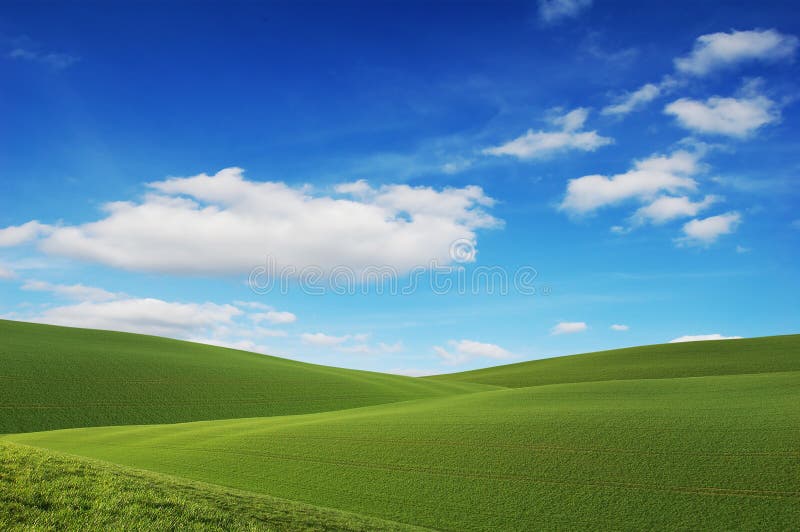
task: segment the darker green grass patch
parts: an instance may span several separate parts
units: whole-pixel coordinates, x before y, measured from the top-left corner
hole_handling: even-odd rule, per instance
[[[551,384],[632,379],[646,379],[762,373],[800,370],[800,334],[759,338],[678,343],[644,346],[544,359],[505,365],[470,371],[427,377],[426,380],[441,382],[473,382],[515,388]]]

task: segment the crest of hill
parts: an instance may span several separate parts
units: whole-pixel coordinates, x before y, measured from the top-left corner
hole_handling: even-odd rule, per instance
[[[171,423],[204,420],[311,413],[485,390],[486,386],[463,383],[436,382],[401,376],[323,366],[214,346],[143,335],[0,320],[0,434],[86,426]]]
[[[558,357],[511,364],[464,372],[432,376],[425,379],[440,382],[472,382],[514,388],[553,384],[616,380],[647,379],[766,373],[800,370],[800,334],[757,338],[661,344]]]

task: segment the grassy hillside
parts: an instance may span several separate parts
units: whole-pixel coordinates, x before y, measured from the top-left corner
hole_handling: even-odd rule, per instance
[[[6,444],[0,446],[0,530],[54,529],[59,530],[282,530],[411,530],[408,526],[346,513],[175,478],[27,447]]]
[[[0,434],[82,426],[158,423],[318,412],[456,393],[486,388],[470,384],[433,382],[406,377],[320,366],[224,348],[135,334],[60,327],[0,320]]]
[[[468,530],[516,530],[582,528],[633,529],[792,529],[800,520],[800,371],[758,374],[578,383],[494,391],[316,414],[154,426],[92,428],[7,436],[8,440],[68,452],[280,497],[434,528]]]
[[[546,384],[631,379],[641,379],[753,373],[800,370],[800,334],[749,339],[693,342],[645,346],[545,359],[506,365],[471,371],[430,377],[425,379],[440,382],[474,382],[515,388]]]

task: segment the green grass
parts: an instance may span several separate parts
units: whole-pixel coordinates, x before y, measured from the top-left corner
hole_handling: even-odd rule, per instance
[[[433,376],[425,379],[440,382],[473,382],[515,388],[548,384],[630,379],[643,379],[738,374],[800,370],[800,334],[759,338],[653,345],[537,360],[451,374]]]
[[[518,530],[575,528],[652,529],[793,529],[800,519],[800,371],[758,374],[564,384],[488,392],[315,414],[166,425],[78,429],[8,436],[9,440],[255,492],[433,528],[457,530]]]
[[[137,335],[70,329],[0,321],[0,431],[23,432],[0,437],[0,520],[0,529],[16,524],[30,528],[381,528],[406,524],[449,530],[614,529],[794,529],[800,518],[800,336],[642,347],[537,361],[424,379],[415,379],[317,366],[232,350]],[[84,425],[66,430],[30,431]]]
[[[321,366],[229,349],[156,337],[124,333],[62,327],[0,320],[0,434],[85,426],[160,423],[319,412],[471,391],[487,387],[465,383],[439,383],[399,376]]]
[[[411,530],[408,526],[278,499],[118,466],[23,446],[4,444],[0,446],[0,529],[5,530],[176,530],[348,530],[352,531],[381,530]]]

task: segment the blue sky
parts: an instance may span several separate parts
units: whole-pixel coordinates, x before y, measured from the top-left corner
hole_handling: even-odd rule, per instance
[[[325,364],[412,374],[447,372],[535,358],[708,335],[753,336],[798,332],[798,252],[800,241],[800,104],[797,100],[800,18],[790,3],[607,2],[586,0],[544,0],[536,2],[410,4],[380,3],[118,5],[101,10],[92,4],[7,3],[0,14],[0,161],[0,316],[17,319],[143,332],[228,345]],[[443,290],[431,287],[431,279],[478,279],[489,268],[512,285]],[[286,289],[257,287],[268,261],[289,280]],[[401,288],[417,279],[416,289],[393,294],[391,284],[368,280],[374,269],[392,272]],[[331,289],[344,271],[357,281],[350,294]],[[536,271],[522,290],[512,284],[515,273]]]

